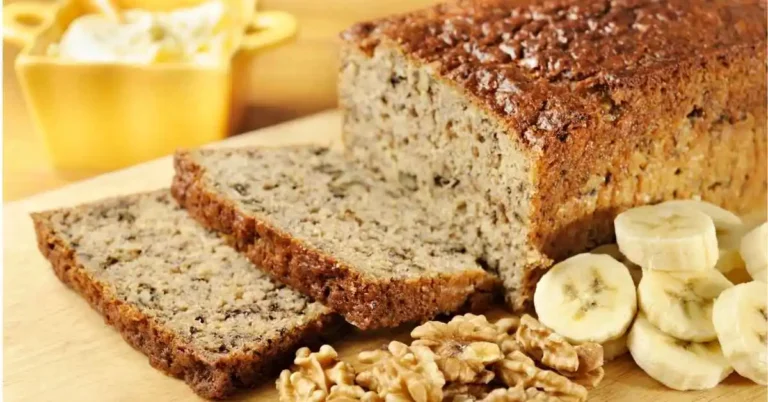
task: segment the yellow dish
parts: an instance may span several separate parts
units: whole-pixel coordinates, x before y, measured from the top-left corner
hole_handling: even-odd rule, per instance
[[[227,42],[229,48],[220,62],[210,66],[170,62],[147,65],[136,65],[121,63],[85,63],[48,56],[49,44],[57,43],[71,22],[80,16],[94,12],[85,2],[65,1],[61,3],[23,2],[9,4],[3,8],[3,35],[5,39],[23,48],[16,60],[15,66],[29,110],[37,127],[43,133],[56,168],[66,170],[106,171],[122,167],[171,153],[177,148],[193,147],[224,138],[229,132],[230,116],[241,113],[232,109],[232,59],[237,52],[251,53],[283,42],[295,36],[296,22],[292,15],[277,11],[255,13],[255,0],[228,1]],[[162,11],[193,5],[202,1],[182,0],[130,0],[117,3],[122,9],[137,8],[150,11]]]

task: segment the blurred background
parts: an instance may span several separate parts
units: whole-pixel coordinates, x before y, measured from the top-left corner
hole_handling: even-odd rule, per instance
[[[233,86],[244,105],[244,113],[240,123],[232,132],[237,133],[256,129],[334,107],[336,103],[336,84],[338,33],[355,22],[422,7],[435,2],[434,0],[260,0],[257,6],[258,10],[281,10],[294,15],[298,23],[298,33],[291,41],[246,57],[237,57],[232,61],[237,72]],[[64,171],[54,168],[41,132],[35,129],[13,64],[21,49],[5,41],[3,49],[3,178],[4,201],[11,201],[101,173],[97,171]],[[4,6],[15,2],[28,0],[5,0]]]

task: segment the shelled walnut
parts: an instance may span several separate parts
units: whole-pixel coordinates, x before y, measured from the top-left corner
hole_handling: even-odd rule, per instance
[[[414,345],[410,347],[395,340],[388,345],[387,350],[381,350],[359,353],[359,361],[369,366],[359,372],[356,378],[357,383],[389,401],[416,402],[440,402],[444,399],[442,389],[445,384],[445,378],[435,362],[435,355],[428,347]]]
[[[328,402],[384,402],[384,400],[375,393],[368,391],[364,391],[361,387],[352,385],[333,385],[326,400]]]
[[[447,323],[432,321],[415,328],[410,334],[415,340],[412,345],[427,347],[435,353],[437,365],[443,373],[447,381],[463,383],[489,383],[495,375],[486,367],[504,358],[498,343],[502,334],[494,324],[489,323],[485,317],[471,314],[461,316],[457,316]]]
[[[589,342],[575,346],[579,362],[578,368],[575,372],[560,371],[561,374],[569,378],[576,383],[592,388],[596,387],[604,377],[605,373],[603,366],[604,362],[602,345]]]
[[[315,354],[305,348],[298,350],[292,372],[287,370],[282,373],[277,384],[282,402],[520,402],[527,401],[550,402],[580,402],[586,400],[588,387],[596,386],[604,375],[602,345],[590,343],[572,345],[530,316],[506,318],[490,323],[485,316],[467,314],[454,317],[448,323],[432,321],[415,328],[411,334],[415,339],[410,346],[396,341],[390,342],[385,348],[360,353],[358,357],[360,364],[356,373],[348,363],[339,362],[335,350],[326,344]]]
[[[526,391],[526,401],[533,402],[562,402],[572,400],[570,399],[563,399],[557,396],[552,395],[536,388],[528,388]]]
[[[532,357],[546,366],[554,369],[571,372],[575,372],[579,367],[579,360],[575,348],[563,337],[553,332],[529,315],[526,314],[521,318],[519,327],[516,334],[516,338],[525,353]]]
[[[443,402],[473,402],[481,400],[487,396],[495,388],[491,385],[485,384],[474,384],[450,383],[444,387],[444,397]]]
[[[495,364],[495,370],[501,380],[509,387],[521,386],[525,388],[527,393],[529,388],[534,388],[539,391],[531,391],[531,393],[541,394],[542,393],[559,399],[565,401],[585,401],[587,396],[587,388],[573,382],[569,379],[552,371],[542,369],[536,366],[535,361],[518,350],[509,354],[501,361]]]
[[[499,388],[494,390],[478,402],[523,402],[529,400],[526,393],[525,389],[521,386],[514,386],[516,387],[504,388]]]
[[[516,338],[516,332],[520,323],[520,317],[508,317],[500,319],[494,323],[500,333],[498,343],[503,354],[506,354],[522,349]]]
[[[507,317],[497,320],[494,324],[498,330],[504,334],[508,334],[512,335],[516,332],[519,327],[520,323],[520,317],[515,316],[511,317]]]
[[[494,388],[488,385],[468,384],[450,384],[445,389],[445,396],[443,402],[561,402],[568,399],[562,399],[557,396],[533,387],[526,389],[521,384],[513,387],[505,388]]]
[[[561,336],[547,328],[534,318],[525,314],[520,320],[520,324],[516,334],[516,338],[523,352],[542,364],[555,370],[579,384],[591,387],[597,386],[604,376],[603,362],[604,363],[602,346],[596,343],[589,342],[579,345],[572,345]]]
[[[337,352],[330,345],[324,345],[315,353],[311,353],[308,348],[302,348],[297,351],[292,370],[283,370],[277,382],[280,401],[285,402],[299,401],[304,402],[341,402],[357,400],[376,402],[376,399],[371,399],[372,395],[366,395],[363,389],[354,383],[355,374],[353,369],[348,363],[339,361]],[[351,395],[359,395],[358,399],[353,399]]]

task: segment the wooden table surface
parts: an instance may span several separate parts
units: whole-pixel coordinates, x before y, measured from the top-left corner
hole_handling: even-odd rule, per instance
[[[71,205],[104,197],[160,188],[168,185],[173,172],[169,157],[159,160],[81,182],[16,202],[6,204],[3,212],[4,254],[3,310],[4,314],[4,395],[7,401],[128,401],[147,400],[180,401],[196,400],[195,396],[183,382],[166,376],[150,367],[146,357],[126,344],[115,330],[105,325],[100,316],[88,307],[87,303],[59,282],[37,250],[29,212]],[[734,374],[715,389],[703,392],[679,392],[668,390],[648,377],[626,356],[607,365],[606,377],[598,388],[590,392],[590,400],[596,401],[681,402],[705,401],[762,402],[766,401],[766,388],[758,386]],[[329,112],[230,139],[224,145],[276,145],[311,142],[326,144],[338,144],[340,118],[336,112]],[[343,357],[355,356],[358,351],[378,346],[394,338],[406,341],[408,328],[398,330],[343,334],[343,340],[333,343]],[[277,400],[273,382],[269,381],[259,389],[239,395],[237,400],[266,402]]]

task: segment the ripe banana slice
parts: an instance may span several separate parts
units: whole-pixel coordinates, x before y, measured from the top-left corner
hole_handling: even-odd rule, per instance
[[[628,352],[627,341],[627,336],[626,334],[618,338],[611,340],[602,343],[603,351],[603,355],[604,361],[610,361],[615,359],[623,355]]]
[[[637,308],[635,287],[627,268],[610,256],[584,253],[574,256],[555,265],[540,279],[534,294],[534,306],[541,322],[574,343],[593,342],[601,343],[618,337],[625,333],[631,323]]]
[[[768,336],[768,308],[766,299],[768,295],[768,286],[762,282],[755,281],[738,285],[724,291],[717,299],[714,304],[713,317],[714,327],[716,331],[725,356],[739,374],[756,382],[763,385],[768,385],[768,344],[766,340]]]
[[[648,270],[679,271],[692,271],[710,269],[714,267],[718,258],[718,248],[715,228],[712,219],[698,210],[658,206],[644,206],[625,211],[617,216],[614,222],[617,242],[621,252],[631,261]]]
[[[597,247],[589,252],[592,254],[604,254],[612,257],[623,264],[627,267],[636,287],[638,285],[642,277],[643,271],[641,267],[628,260],[620,251],[617,244],[608,244]]]
[[[752,278],[763,283],[768,282],[767,276],[768,264],[768,222],[765,222],[751,231],[742,238],[740,250],[741,255],[745,262],[746,268]]]
[[[636,319],[628,335],[627,343],[630,352],[637,365],[651,377],[670,388],[677,390],[699,390],[713,388],[726,377],[731,374],[733,370],[723,354],[717,341],[698,343],[680,340],[670,336],[652,325],[641,312]]]
[[[713,204],[704,201],[690,200],[674,200],[659,204],[660,207],[668,207],[697,210],[709,216],[713,221],[715,228],[719,251],[719,257],[715,266],[720,272],[727,273],[735,269],[744,268],[744,263],[739,252],[740,242],[745,232],[745,226],[740,218],[733,213]]]
[[[729,229],[740,227],[743,223],[741,219],[735,214],[709,202],[697,200],[673,200],[664,202],[657,205],[664,207],[678,207],[682,209],[690,209],[697,210],[706,214],[712,219],[716,228]]]
[[[700,342],[712,341],[717,338],[712,322],[712,308],[715,299],[723,291],[734,285],[722,274],[715,269],[703,271],[675,272],[651,271],[645,272],[638,288],[638,296],[640,308],[650,322],[664,332],[676,338],[689,341]]]

